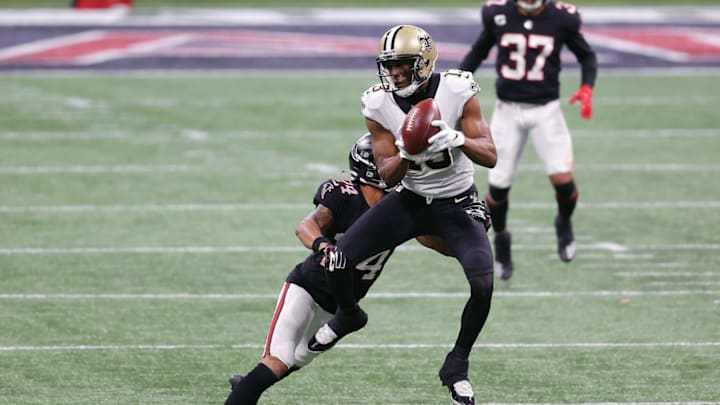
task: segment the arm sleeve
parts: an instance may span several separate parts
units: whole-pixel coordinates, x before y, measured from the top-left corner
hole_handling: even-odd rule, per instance
[[[495,39],[492,32],[492,17],[488,7],[484,7],[482,11],[482,18],[483,30],[474,43],[470,51],[466,55],[460,64],[458,69],[474,72],[487,57],[491,49],[495,43]]]
[[[568,48],[576,57],[581,66],[581,84],[584,85],[594,86],[596,80],[598,67],[596,54],[583,35],[580,31],[581,21],[578,14],[578,19],[574,25],[570,30],[568,38],[566,42]]]

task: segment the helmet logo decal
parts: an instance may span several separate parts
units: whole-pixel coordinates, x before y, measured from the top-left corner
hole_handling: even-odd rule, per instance
[[[432,50],[433,46],[432,40],[430,36],[428,35],[423,35],[418,38],[418,40],[420,44],[420,51],[423,52],[427,52],[431,50]]]

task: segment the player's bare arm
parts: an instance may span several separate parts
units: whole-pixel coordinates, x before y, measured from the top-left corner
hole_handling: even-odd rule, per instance
[[[322,230],[327,228],[332,224],[334,220],[332,212],[330,209],[319,203],[314,210],[309,213],[300,221],[296,227],[295,234],[305,247],[312,249],[313,242],[318,238],[322,236]],[[324,248],[327,243],[323,242],[318,246],[318,250]]]
[[[490,168],[495,166],[497,159],[496,149],[492,138],[490,129],[481,112],[480,106],[476,97],[472,97],[465,103],[462,116],[460,121],[462,130],[465,136],[465,143],[461,148],[466,155],[475,163],[482,166]]]
[[[407,172],[410,162],[400,157],[398,148],[395,144],[395,138],[393,134],[377,122],[366,118],[366,124],[368,129],[372,136],[372,144],[373,154],[379,174],[388,186],[393,186],[400,182]]]

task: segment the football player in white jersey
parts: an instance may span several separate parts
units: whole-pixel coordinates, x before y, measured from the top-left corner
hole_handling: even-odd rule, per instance
[[[511,252],[511,234],[506,226],[510,190],[527,140],[531,138],[556,194],[558,210],[555,220],[558,256],[564,262],[571,262],[575,256],[575,243],[571,220],[578,196],[578,190],[574,182],[572,141],[559,101],[560,87],[561,51],[565,45],[575,55],[581,66],[580,88],[571,99],[570,104],[580,100],[582,117],[590,120],[592,113],[591,99],[597,72],[597,61],[595,52],[585,39],[580,30],[582,22],[579,11],[570,3],[547,0],[491,0],[482,7],[483,30],[460,65],[460,69],[474,72],[488,55],[492,47],[497,47],[496,69],[497,75],[496,85],[497,99],[491,122],[491,129],[497,146],[498,158],[496,167],[488,172],[489,189],[486,199],[491,209],[495,239],[495,256],[502,279],[510,279],[514,269]]]
[[[496,160],[496,153],[490,130],[483,117],[476,95],[479,89],[470,72],[451,70],[439,73],[434,71],[438,50],[430,35],[424,29],[411,25],[399,25],[388,30],[380,40],[377,62],[378,73],[381,83],[370,88],[362,96],[362,112],[372,137],[372,147],[379,173],[387,185],[398,185],[392,192],[358,219],[335,245],[328,244],[323,250],[322,262],[339,308],[332,318],[318,330],[309,343],[310,351],[325,351],[344,336],[365,326],[368,317],[355,300],[352,270],[360,260],[397,246],[418,235],[433,235],[442,239],[462,266],[470,287],[470,296],[463,310],[459,332],[453,348],[447,355],[438,373],[442,384],[448,387],[455,404],[474,404],[474,394],[468,378],[469,354],[489,314],[493,287],[493,255],[485,229],[479,222],[471,220],[462,207],[463,202],[473,198],[475,165],[494,167]],[[432,97],[439,107],[442,119],[432,123],[441,130],[430,139],[430,146],[420,154],[410,155],[404,150],[400,129],[409,110],[420,101]]]

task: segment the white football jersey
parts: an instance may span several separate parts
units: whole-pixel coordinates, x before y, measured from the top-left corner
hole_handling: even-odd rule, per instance
[[[452,148],[435,154],[432,159],[420,165],[410,164],[410,168],[401,183],[404,187],[420,195],[431,198],[446,198],[454,196],[468,189],[474,182],[474,164],[460,149]],[[471,73],[453,69],[434,75],[428,80],[439,80],[435,94],[430,94],[440,109],[442,120],[452,127],[458,128],[464,105],[471,97],[475,97],[480,90]],[[402,140],[401,128],[407,114],[396,101],[391,92],[386,92],[379,83],[365,91],[362,96],[362,112],[365,117],[378,123],[392,133],[397,140]]]

